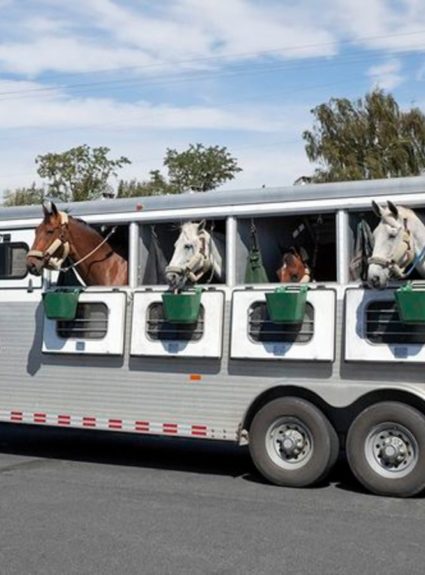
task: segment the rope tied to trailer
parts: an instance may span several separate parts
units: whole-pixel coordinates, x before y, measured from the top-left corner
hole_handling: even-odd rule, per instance
[[[374,242],[373,234],[369,225],[361,214],[360,220],[357,224],[355,242],[354,253],[349,265],[349,269],[350,279],[353,281],[360,280],[365,281],[367,277],[369,259],[372,257]]]
[[[61,267],[58,271],[62,272],[66,272],[75,268],[94,254],[106,243],[112,235],[116,232],[117,226],[114,226],[110,231],[105,237],[100,244],[99,244],[92,250],[87,254],[69,266],[65,267]]]
[[[245,283],[251,284],[256,283],[268,283],[268,279],[266,271],[264,267],[260,250],[259,245],[257,230],[254,219],[252,217],[250,224],[250,241],[251,243],[248,255],[245,273]]]

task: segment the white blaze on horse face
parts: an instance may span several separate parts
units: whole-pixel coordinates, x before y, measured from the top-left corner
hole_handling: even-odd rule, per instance
[[[169,270],[166,273],[166,278],[169,285],[174,289],[179,289],[185,286],[187,279],[184,271],[190,267],[190,271],[195,274],[201,270],[203,258],[199,257],[197,262],[196,257],[201,255],[202,243],[199,235],[199,224],[189,222],[182,225],[181,232],[175,244],[175,249],[171,260],[168,265]],[[205,257],[209,258],[209,242],[205,240]],[[205,231],[202,232],[207,235]]]
[[[391,262],[396,254],[402,249],[404,228],[402,222],[397,219],[391,214],[390,210],[382,209],[380,222],[373,232],[374,238],[374,246],[372,258],[380,259],[384,262]],[[368,283],[374,288],[382,289],[386,287],[390,278],[390,268],[376,263],[371,263],[368,267]]]

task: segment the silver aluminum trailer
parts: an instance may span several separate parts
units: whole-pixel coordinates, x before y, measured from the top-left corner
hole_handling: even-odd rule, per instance
[[[385,313],[394,314],[394,285],[380,292],[349,281],[349,264],[353,249],[355,225],[360,216],[371,219],[370,202],[390,199],[425,216],[425,177],[231,191],[76,203],[67,206],[69,212],[93,225],[118,225],[128,246],[129,285],[121,288],[97,286],[84,289],[78,304],[84,307],[85,327],[79,332],[73,322],[59,322],[45,318],[41,294],[61,282],[56,272],[47,272],[42,279],[26,275],[25,255],[41,217],[41,207],[2,208],[0,218],[0,421],[5,422],[232,441],[240,444],[249,443],[251,455],[262,474],[277,485],[305,486],[321,480],[334,464],[341,446],[345,448],[353,472],[368,489],[376,493],[407,497],[425,489],[425,336],[401,327],[395,341],[378,326]],[[226,282],[203,286],[202,315],[192,333],[170,337],[154,327],[166,285],[150,285],[146,266],[152,247],[152,225],[171,250],[177,223],[206,218],[225,234]],[[274,271],[282,241],[287,242],[310,223],[325,222],[319,249],[332,264],[328,275],[309,285],[305,320],[297,333],[281,331],[262,334],[266,294],[276,288]],[[254,217],[270,284],[244,285],[244,269],[249,250],[249,228]],[[371,312],[379,315],[371,332]]]

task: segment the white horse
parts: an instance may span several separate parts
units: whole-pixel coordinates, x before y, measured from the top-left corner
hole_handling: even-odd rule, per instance
[[[175,249],[171,260],[165,270],[167,282],[172,290],[178,290],[183,289],[187,283],[195,284],[202,279],[210,282],[215,276],[218,280],[222,280],[224,275],[222,251],[216,243],[209,232],[205,228],[206,222],[204,220],[199,223],[187,222],[182,225],[180,234],[175,244]]]
[[[381,220],[373,232],[374,238],[374,247],[372,256],[369,260],[368,273],[368,282],[372,287],[382,289],[386,287],[390,279],[404,279],[412,268],[416,269],[421,277],[425,277],[424,249],[425,245],[425,226],[412,210],[404,207],[397,206],[388,200],[387,207],[383,208],[372,202],[373,211]]]

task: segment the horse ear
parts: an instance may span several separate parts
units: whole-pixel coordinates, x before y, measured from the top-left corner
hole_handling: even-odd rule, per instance
[[[392,202],[391,201],[387,201],[387,204],[389,209],[394,217],[397,219],[399,215],[398,209],[396,205]]]
[[[202,219],[198,224],[198,232],[203,231],[206,227],[206,219]]]
[[[374,201],[372,201],[372,209],[375,215],[379,218],[383,217],[382,216],[382,210],[380,206]]]
[[[43,212],[45,217],[46,217],[52,214],[52,202],[49,200],[44,200],[42,204]]]

